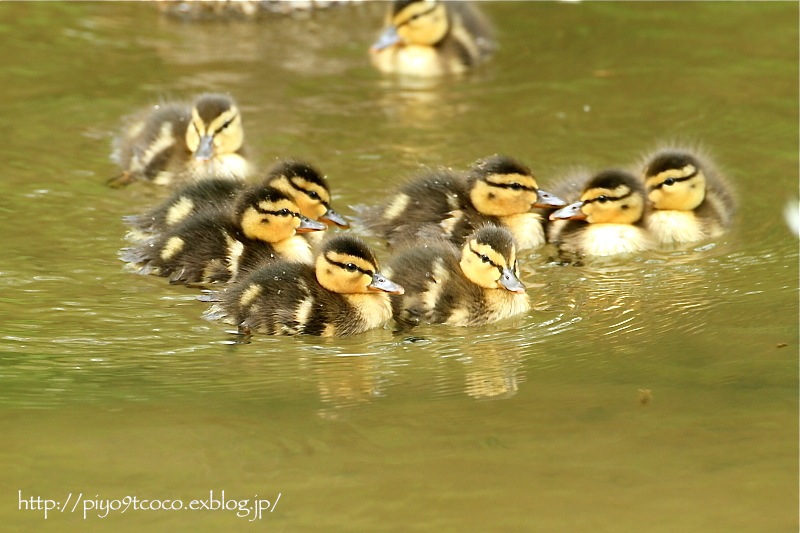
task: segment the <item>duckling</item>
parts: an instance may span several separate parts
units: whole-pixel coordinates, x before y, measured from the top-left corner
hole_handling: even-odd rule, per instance
[[[128,238],[133,241],[138,241],[150,235],[162,232],[201,211],[209,209],[231,209],[238,195],[248,188],[244,182],[213,178],[185,185],[160,205],[145,214],[128,216],[122,219],[133,228]],[[331,194],[326,180],[320,172],[305,162],[290,160],[278,163],[269,170],[263,183],[276,188],[289,195],[298,206],[301,214],[310,219],[345,228],[349,226],[348,221],[330,207]],[[317,232],[309,235],[323,235]]]
[[[351,335],[379,327],[391,318],[392,309],[388,294],[403,294],[403,288],[382,275],[374,254],[362,240],[354,236],[339,234],[325,241],[314,265],[287,261],[276,262],[260,268],[214,296],[215,303],[204,315],[210,319],[223,319],[238,326],[241,333],[247,334],[253,331],[279,335],[309,334],[329,337]]]
[[[653,247],[652,239],[644,227],[643,220],[645,213],[646,196],[641,183],[632,175],[621,170],[606,170],[597,174],[588,181],[578,201],[550,214],[549,219],[555,221],[565,221],[550,225],[549,240],[554,243],[564,252],[581,256],[609,256],[647,250]]]
[[[123,169],[122,174],[108,181],[113,186],[123,186],[140,179],[148,180],[158,184],[168,185],[181,181],[218,177],[236,180],[243,179],[250,174],[250,166],[242,153],[244,137],[241,115],[236,103],[229,96],[218,94],[202,94],[190,105],[179,103],[169,103],[155,106],[149,114],[131,123],[115,141],[115,147],[112,157]]]
[[[382,72],[429,77],[452,73],[462,73],[488,57],[495,47],[492,27],[480,11],[472,3],[432,0],[395,0],[388,11],[386,27],[369,51],[373,65]]]
[[[435,171],[405,185],[384,206],[368,209],[364,215],[364,224],[394,246],[413,239],[442,235],[458,246],[464,243],[467,236],[480,226],[490,224],[506,227],[511,231],[520,250],[538,247],[546,243],[542,215],[531,208],[552,208],[564,206],[566,202],[538,188],[537,181],[528,167],[507,156],[495,155],[475,162],[465,177],[448,170]]]
[[[221,210],[204,211],[149,239],[123,250],[120,255],[122,260],[132,264],[139,273],[169,277],[171,283],[206,283],[229,280],[264,263],[284,259],[310,263],[313,259],[308,242],[295,233],[324,230],[325,225],[302,216],[297,206],[288,195],[270,186],[254,186],[239,195],[232,213]]]
[[[385,273],[406,288],[404,296],[392,296],[393,315],[401,329],[408,329],[422,322],[441,323],[456,326],[474,326],[501,320],[527,311],[530,307],[529,299],[518,276],[515,244],[511,232],[504,228],[489,225],[481,228],[469,236],[461,250],[451,242],[444,240],[407,249],[392,259]]]
[[[653,209],[646,218],[646,226],[660,244],[667,244],[693,242],[718,237],[730,226],[735,208],[735,200],[726,183],[710,161],[684,150],[666,149],[657,152],[649,158],[644,170],[644,183]]]

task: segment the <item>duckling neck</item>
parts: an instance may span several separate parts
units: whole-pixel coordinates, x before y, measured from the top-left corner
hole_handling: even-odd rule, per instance
[[[392,310],[391,301],[389,295],[385,293],[370,292],[361,294],[346,294],[342,295],[358,314],[361,320],[363,327],[363,331],[379,327],[389,320],[392,316]]]
[[[313,255],[308,241],[299,235],[295,235],[279,242],[271,243],[276,252],[282,256],[285,260],[302,262],[309,264],[313,264]]]
[[[509,229],[513,235],[517,244],[518,250],[536,248],[545,244],[545,234],[542,222],[542,217],[537,213],[529,212],[502,217],[498,217],[501,224]]]
[[[484,289],[484,301],[489,321],[493,321],[500,320],[526,312],[530,309],[530,301],[527,293],[513,293],[503,289]]]
[[[644,230],[637,226],[626,224],[597,223],[587,225],[582,240],[582,253],[594,256],[608,256],[631,253],[646,250],[652,248],[650,238]]]

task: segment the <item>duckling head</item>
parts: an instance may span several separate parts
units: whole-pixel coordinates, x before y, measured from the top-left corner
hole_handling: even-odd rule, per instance
[[[525,293],[525,287],[518,278],[515,242],[510,232],[504,228],[493,226],[485,226],[471,235],[462,249],[462,255],[460,261],[460,267],[467,278],[478,286],[488,289],[503,289],[516,293]]]
[[[525,213],[536,207],[565,207],[566,202],[555,196],[539,189],[536,179],[528,167],[507,156],[495,155],[474,163],[467,177],[470,187],[470,201],[480,213],[490,216],[510,216]]]
[[[698,207],[704,200],[706,189],[706,177],[700,164],[692,155],[682,152],[665,152],[659,154],[649,162],[644,172],[644,176],[648,197],[655,209],[664,210],[691,211]]]
[[[186,133],[186,144],[196,160],[207,161],[216,156],[234,153],[242,147],[244,136],[241,116],[237,106],[230,97],[219,94],[202,94],[193,104],[191,120]]]
[[[575,220],[585,220],[589,223],[622,224],[635,224],[641,219],[644,213],[645,197],[644,191],[636,178],[629,173],[619,170],[608,170],[595,175],[586,186],[579,201],[550,214],[550,220],[564,219]]]
[[[327,227],[320,222],[309,219],[301,214],[299,208],[289,195],[273,187],[267,186],[255,186],[242,193],[237,201],[235,212],[236,217],[245,236],[251,239],[272,243],[276,243],[289,238],[298,233],[323,230]]]
[[[318,170],[305,162],[290,160],[276,164],[268,173],[266,183],[283,191],[293,197],[303,215],[313,220],[318,220],[327,224],[346,228],[350,226],[345,218],[331,208],[331,196],[329,187],[326,179]]]
[[[389,15],[389,24],[372,47],[375,52],[397,44],[406,45],[434,46],[446,36],[450,28],[450,21],[445,3],[437,0],[395,0]]]
[[[404,294],[404,288],[380,274],[377,260],[368,246],[358,238],[350,235],[336,235],[324,243],[322,250],[315,261],[315,270],[317,279],[324,288],[330,291],[342,294],[361,294],[373,292],[383,292],[393,294]]]

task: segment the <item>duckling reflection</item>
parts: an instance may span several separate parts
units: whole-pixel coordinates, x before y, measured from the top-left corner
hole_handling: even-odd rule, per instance
[[[514,396],[518,391],[520,380],[519,374],[521,366],[517,352],[505,350],[505,354],[490,345],[481,345],[480,349],[473,350],[469,355],[469,360],[464,362],[465,370],[465,391],[467,395],[477,399],[499,399]]]
[[[514,240],[509,231],[500,227],[486,226],[471,234],[461,250],[449,241],[418,245],[404,251],[392,258],[386,272],[405,287],[405,294],[392,296],[393,316],[401,329],[409,329],[422,322],[447,324],[454,326],[470,326],[490,323],[529,311],[530,303],[523,284],[519,280]]]
[[[312,362],[312,373],[316,380],[322,402],[336,408],[350,407],[371,401],[382,394],[381,370],[377,360],[373,355],[362,355],[344,356],[338,355],[321,359],[315,358]]]
[[[646,227],[660,244],[671,244],[693,242],[718,237],[731,225],[735,207],[734,197],[725,181],[710,160],[696,153],[678,149],[663,149],[648,157],[644,170],[644,181],[653,210],[646,217]]]
[[[542,246],[545,241],[542,215],[531,209],[563,206],[567,203],[539,188],[537,181],[528,167],[507,156],[496,155],[475,162],[465,177],[448,170],[433,171],[405,185],[382,206],[367,209],[364,214],[364,223],[372,231],[384,238],[393,246],[397,247],[408,241],[416,243],[420,238],[442,236],[458,246],[477,228],[487,224],[502,226],[510,231],[520,250]]]
[[[557,245],[563,253],[580,256],[610,256],[631,253],[651,249],[654,244],[651,237],[644,227],[645,206],[646,200],[644,189],[640,182],[632,175],[620,170],[607,170],[596,175],[585,185],[579,201],[550,214],[550,221],[559,221],[549,226],[549,240]]]
[[[137,180],[145,180],[164,185],[170,185],[176,182],[214,177],[237,180],[246,178],[252,169],[243,154],[244,133],[240,111],[233,99],[226,95],[216,94],[202,94],[190,105],[179,103],[169,103],[157,105],[145,115],[134,119],[115,140],[112,158],[122,169],[122,174],[108,182],[113,186],[123,186]]]
[[[169,278],[171,283],[207,283],[228,281],[265,263],[283,259],[311,263],[313,257],[309,244],[296,233],[325,230],[325,225],[302,216],[297,206],[288,195],[270,186],[253,186],[238,196],[234,210],[209,210],[187,219],[164,232],[121,251],[120,257],[138,273],[158,275]]]
[[[440,76],[444,74],[464,72],[486,59],[495,48],[492,28],[488,21],[473,4],[465,2],[445,2],[437,0],[397,0],[390,6],[387,16],[386,28],[370,50],[370,57],[373,65],[382,72],[418,76]]]

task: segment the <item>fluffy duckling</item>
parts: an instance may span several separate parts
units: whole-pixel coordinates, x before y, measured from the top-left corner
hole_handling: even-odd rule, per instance
[[[130,124],[116,140],[112,157],[123,169],[123,173],[109,182],[113,186],[122,186],[140,179],[166,185],[181,181],[218,177],[229,179],[244,179],[250,172],[250,165],[242,154],[244,136],[241,115],[236,103],[229,96],[218,94],[202,94],[190,105],[179,103],[169,103],[155,106],[148,114]]]
[[[724,180],[708,160],[684,150],[667,149],[659,151],[649,158],[644,170],[644,182],[652,208],[646,220],[646,227],[660,244],[667,244],[693,242],[720,236],[731,224],[735,206],[734,198]]]
[[[122,260],[134,265],[139,273],[169,277],[171,283],[208,283],[233,279],[241,272],[249,271],[267,262],[283,259],[311,263],[313,258],[308,241],[295,234],[326,229],[325,225],[302,216],[297,206],[288,195],[270,186],[254,186],[240,194],[231,213],[219,210],[204,211],[165,231],[130,248],[123,249],[120,255]]]
[[[281,335],[307,334],[325,336],[342,336],[360,333],[380,326],[390,319],[392,311],[388,294],[403,294],[403,288],[382,275],[373,252],[357,237],[341,234],[326,240],[314,265],[286,261],[276,262],[254,271],[214,297],[215,303],[205,314],[206,318],[223,319],[238,326],[241,333],[259,332]]]
[[[643,224],[646,200],[645,192],[639,180],[629,173],[619,170],[609,170],[598,173],[588,181],[578,201],[550,214],[550,220],[561,222],[550,225],[549,240],[554,243],[564,252],[584,256],[610,256],[635,252],[650,249],[653,245],[651,238]]]
[[[519,281],[514,238],[507,229],[495,226],[485,226],[469,236],[461,250],[449,241],[442,241],[410,248],[393,258],[385,272],[405,288],[405,295],[392,297],[393,316],[402,329],[413,327],[421,322],[442,323],[454,326],[474,326],[501,320],[527,311],[531,306],[523,284]]]
[[[395,0],[389,9],[386,28],[370,49],[371,62],[382,72],[429,77],[464,72],[489,56],[495,47],[492,27],[481,12],[471,3],[434,0]]]
[[[505,227],[510,230],[520,250],[538,247],[546,243],[542,215],[531,208],[552,208],[564,206],[566,202],[538,188],[537,181],[528,167],[507,156],[496,155],[475,162],[465,178],[448,170],[435,171],[407,184],[394,194],[383,207],[368,209],[363,220],[368,228],[384,238],[394,247],[405,241],[440,235],[460,246],[469,234],[482,225],[491,224]]]
[[[237,198],[247,187],[246,183],[227,179],[213,178],[185,185],[160,205],[145,214],[128,216],[123,219],[133,228],[129,239],[135,241],[141,240],[149,234],[160,233],[201,211],[211,209],[231,209]],[[326,179],[319,171],[305,162],[289,160],[278,163],[268,171],[264,184],[280,190],[291,197],[297,205],[302,215],[313,220],[318,220],[330,226],[349,227],[348,221],[330,207],[331,193]]]

